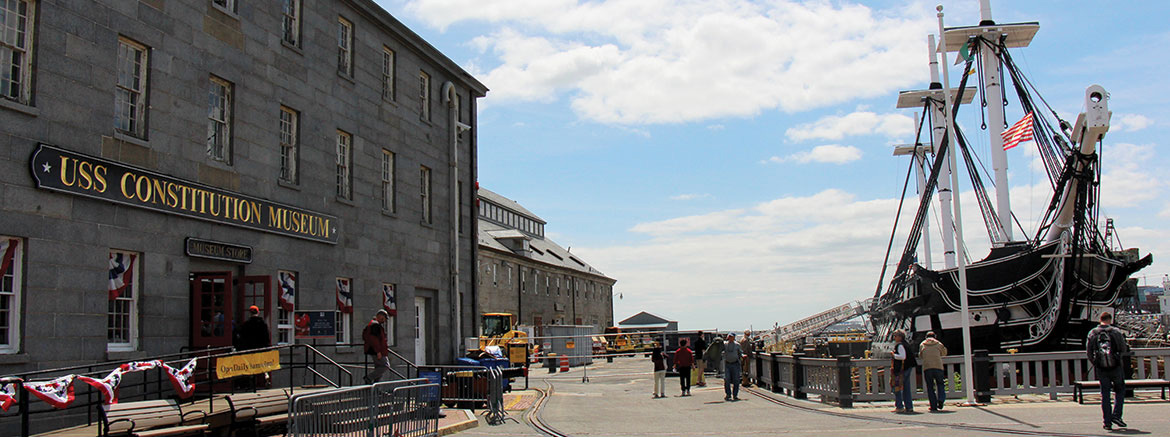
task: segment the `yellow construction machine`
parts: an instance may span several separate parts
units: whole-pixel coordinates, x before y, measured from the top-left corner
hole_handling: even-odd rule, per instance
[[[483,313],[481,317],[481,333],[477,350],[468,350],[468,356],[472,358],[481,358],[486,354],[487,347],[498,346],[511,363],[515,366],[523,366],[526,362],[529,354],[527,333],[516,328],[514,315],[509,313]]]

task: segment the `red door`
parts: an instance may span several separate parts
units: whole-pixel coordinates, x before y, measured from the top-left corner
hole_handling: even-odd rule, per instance
[[[260,309],[260,315],[266,321],[271,321],[271,278],[268,276],[245,276],[240,279],[237,294],[238,298],[237,300],[238,304],[236,314],[240,315],[237,324],[242,324],[250,315],[247,311],[249,307],[255,305]]]
[[[232,345],[233,333],[232,276],[231,272],[209,272],[205,273],[193,273],[190,280],[191,296],[191,347],[198,349],[209,347],[213,348]]]

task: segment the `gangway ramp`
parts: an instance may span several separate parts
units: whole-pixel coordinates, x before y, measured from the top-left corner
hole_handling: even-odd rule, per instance
[[[864,314],[869,305],[866,301],[856,301],[844,304],[811,316],[776,328],[774,332],[779,342],[787,342],[811,335],[815,335],[835,324],[843,322]]]

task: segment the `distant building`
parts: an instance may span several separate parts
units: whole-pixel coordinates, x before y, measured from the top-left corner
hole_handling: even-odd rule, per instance
[[[513,313],[521,325],[541,326],[550,324],[567,325],[592,325],[600,329],[613,324],[612,290],[616,280],[607,276],[544,235],[546,222],[516,202],[484,188],[479,188],[477,302],[480,313],[502,312]]]

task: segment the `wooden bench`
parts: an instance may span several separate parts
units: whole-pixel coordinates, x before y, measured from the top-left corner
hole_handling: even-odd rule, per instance
[[[287,425],[288,417],[289,395],[284,390],[267,390],[253,393],[240,393],[229,395],[227,400],[231,410],[231,426],[228,434],[233,435],[240,429],[249,429],[253,431],[253,435],[259,436],[261,430],[269,431],[273,434],[282,433]]]
[[[100,415],[101,423],[98,435],[103,436],[165,437],[176,436],[203,435],[209,426],[205,423],[206,414],[200,411],[183,412],[173,400],[153,400],[103,405]],[[188,416],[197,417],[200,423],[191,425]]]
[[[1134,380],[1125,380],[1125,389],[1144,388],[1161,388],[1161,399],[1167,400],[1167,389],[1170,389],[1170,380],[1162,379],[1138,379]],[[1074,390],[1073,395],[1078,404],[1083,404],[1084,400],[1084,389],[1100,389],[1101,385],[1099,381],[1074,381],[1073,386]]]

